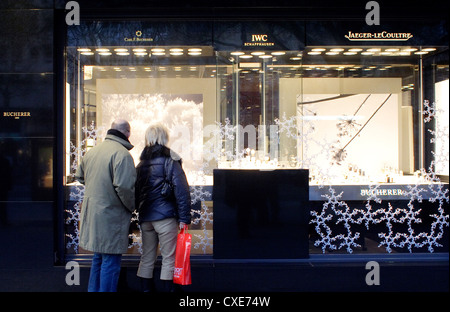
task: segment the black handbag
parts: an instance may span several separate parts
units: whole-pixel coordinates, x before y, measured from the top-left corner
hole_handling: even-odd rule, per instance
[[[173,188],[172,180],[173,164],[173,160],[171,157],[167,157],[164,163],[164,178],[161,190],[161,195],[165,198],[170,198],[173,194]]]

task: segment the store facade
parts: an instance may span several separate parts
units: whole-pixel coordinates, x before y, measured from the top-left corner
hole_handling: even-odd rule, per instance
[[[45,80],[53,104],[43,109],[6,105],[2,115],[5,146],[15,143],[18,147],[14,152],[1,152],[18,168],[17,156],[34,161],[30,173],[18,172],[22,180],[31,177],[28,193],[21,192],[17,183],[5,198],[10,218],[13,205],[43,204],[52,224],[54,265],[62,265],[72,260],[89,264],[91,255],[78,246],[78,222],[84,188],[74,180],[75,170],[84,154],[103,139],[112,121],[120,117],[130,121],[132,132],[130,140],[135,147],[131,152],[136,164],[144,145],[144,131],[150,123],[160,122],[170,129],[170,147],[181,155],[191,190],[192,206],[193,262],[210,264],[223,259],[304,259],[326,261],[328,256],[342,255],[345,262],[350,255],[369,261],[378,256],[395,259],[448,258],[448,114],[448,20],[427,17],[420,20],[387,18],[378,26],[369,26],[357,11],[336,19],[330,11],[322,12],[319,7],[309,16],[300,9],[283,17],[288,9],[264,11],[262,16],[244,16],[250,8],[215,8],[190,15],[179,10],[160,16],[147,7],[144,15],[136,5],[122,11],[120,2],[98,7],[79,1],[81,6],[80,25],[49,26],[53,35],[52,74],[40,69],[31,79]],[[223,197],[214,195],[223,191],[213,177],[235,173],[233,193],[237,198],[249,196],[250,200],[239,202],[253,207],[244,214],[249,231],[240,231],[243,216]],[[258,199],[247,176],[256,172],[265,175],[275,173],[306,172],[307,179],[281,178],[282,183],[270,183]],[[259,240],[272,240],[274,253],[260,257],[231,248],[225,244],[224,233],[241,242],[241,251]],[[141,246],[139,227],[135,214],[130,229],[129,250],[123,259],[131,266],[138,264]],[[54,25],[62,24],[68,11],[61,2],[45,12],[52,16]],[[32,119],[49,127],[44,131],[26,125]],[[283,251],[299,245],[303,246],[293,256]],[[290,218],[295,208],[302,212],[301,216]],[[32,138],[29,143],[21,143],[24,136]],[[216,208],[229,209],[225,215]],[[289,209],[279,208],[288,202]],[[33,97],[20,98],[32,102]]]
[[[440,177],[448,177],[448,116],[448,47],[434,38],[422,37],[415,27],[394,23],[382,26],[383,31],[375,31],[362,23],[333,22],[221,20],[213,21],[89,20],[68,29],[67,48],[65,108],[65,221],[66,253],[84,253],[78,249],[77,218],[84,188],[72,179],[81,156],[102,138],[113,120],[122,117],[130,120],[133,131],[130,141],[136,146],[131,152],[136,163],[144,146],[144,132],[149,123],[160,122],[170,129],[171,147],[181,155],[190,186],[193,206],[193,254],[214,255],[214,234],[213,171],[221,170],[268,170],[307,169],[309,173],[310,253],[325,253],[332,251],[375,253],[448,251],[448,213],[445,208],[448,186]],[[130,236],[130,254],[139,255],[140,236],[136,215]],[[257,222],[258,209],[266,209],[260,205],[251,214],[252,222]],[[426,118],[434,121],[433,127],[427,127]],[[241,185],[241,196],[249,196]],[[437,33],[441,25],[432,25]],[[434,137],[425,134],[430,128]]]

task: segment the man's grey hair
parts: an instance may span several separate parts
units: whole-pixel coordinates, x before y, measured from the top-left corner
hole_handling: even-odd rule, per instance
[[[156,144],[165,145],[163,146],[167,145],[169,138],[168,131],[166,127],[161,124],[153,124],[148,127],[145,133],[145,142],[146,146],[152,146]]]
[[[128,121],[121,119],[116,119],[118,120],[114,120],[111,125],[111,129],[114,129],[119,131],[125,134],[130,131],[130,125],[128,122]]]

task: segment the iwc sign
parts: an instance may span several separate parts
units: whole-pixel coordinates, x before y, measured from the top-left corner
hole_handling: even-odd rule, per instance
[[[269,46],[273,46],[275,45],[274,43],[269,41],[268,36],[267,34],[252,34],[251,36],[251,40],[250,42],[246,42],[245,41],[244,46],[265,46],[265,47]]]

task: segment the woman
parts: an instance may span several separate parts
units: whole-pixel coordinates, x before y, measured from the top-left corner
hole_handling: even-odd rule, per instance
[[[157,256],[157,248],[159,242],[162,258],[162,263],[160,279],[163,283],[165,291],[174,291],[173,276],[178,229],[191,223],[191,203],[189,187],[181,163],[181,159],[166,146],[168,139],[168,131],[163,125],[151,125],[145,132],[145,147],[140,157],[140,162],[137,167],[136,194],[136,208],[139,213],[139,220],[142,238],[142,253],[137,275],[141,280],[142,290],[147,293],[155,290],[153,275],[154,266]],[[165,163],[171,159],[173,163],[172,174],[168,179],[173,187],[173,196],[165,196],[161,195],[165,174]]]

